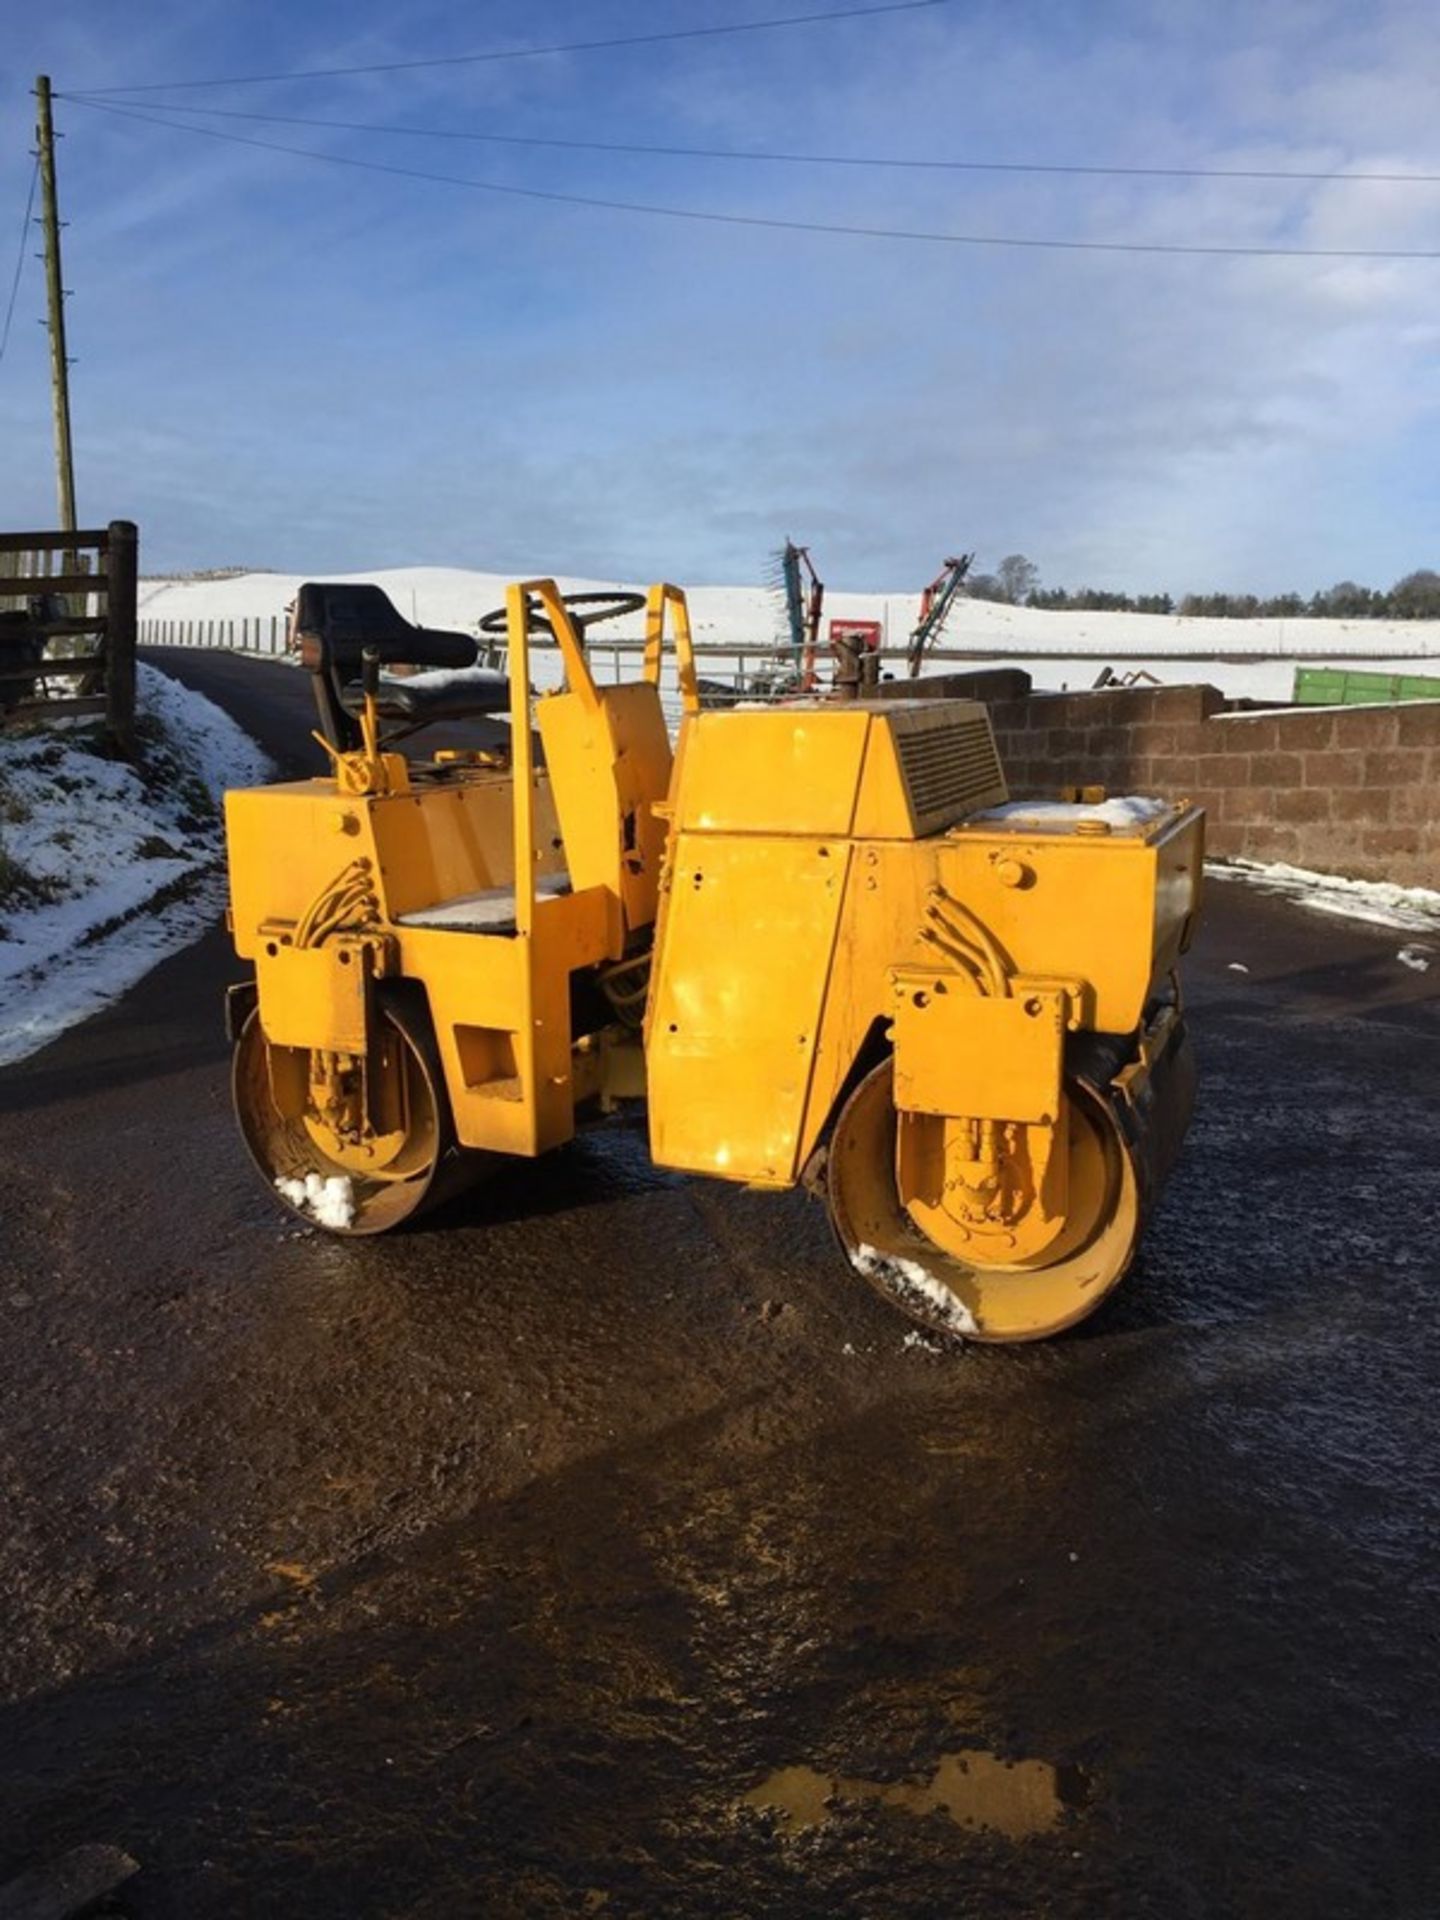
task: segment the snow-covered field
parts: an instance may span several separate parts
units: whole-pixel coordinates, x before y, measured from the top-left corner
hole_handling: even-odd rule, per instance
[[[1058,612],[962,599],[951,616],[939,645],[965,651],[968,665],[1023,667],[1043,689],[1088,688],[1104,664],[1123,672],[1149,672],[1166,684],[1209,682],[1230,696],[1282,702],[1291,698],[1295,665],[1307,663],[1440,675],[1440,622],[1192,619],[1147,614]],[[363,579],[381,585],[404,616],[419,623],[472,631],[479,616],[503,604],[508,575],[461,568],[401,568],[356,575],[249,573],[225,581],[141,582],[141,621],[264,620],[281,615],[304,578]],[[697,644],[750,653],[750,666],[781,637],[779,598],[764,587],[687,587]],[[887,646],[902,648],[918,615],[919,594],[829,592],[825,604],[826,617],[878,620]],[[594,629],[601,660],[606,638],[640,638],[643,617],[632,616]],[[602,590],[617,583],[566,577],[562,590]],[[724,676],[726,661],[710,658],[701,670]]]
[[[25,1057],[66,1027],[114,1000],[160,961],[216,922],[225,901],[219,800],[227,787],[264,781],[271,771],[260,749],[213,703],[144,664],[139,669],[138,699],[145,750],[140,770],[108,757],[97,727],[58,727],[0,738],[0,1065]]]

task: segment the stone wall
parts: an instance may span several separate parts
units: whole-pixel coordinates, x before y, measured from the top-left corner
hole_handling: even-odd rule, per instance
[[[1212,856],[1274,861],[1361,878],[1440,888],[1440,701],[1342,708],[1231,709],[1216,688],[1196,686],[1021,694],[991,702],[991,714],[1012,793],[1017,799],[1050,795],[1064,785],[1100,784],[1113,793],[1153,793],[1193,799],[1208,808],[1207,847]]]

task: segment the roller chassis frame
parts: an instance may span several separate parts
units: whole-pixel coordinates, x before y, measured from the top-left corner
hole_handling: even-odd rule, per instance
[[[655,1164],[779,1190],[802,1184],[823,1199],[849,1265],[927,1328],[987,1341],[1041,1338],[1087,1315],[1124,1275],[1189,1118],[1194,1075],[1174,971],[1197,914],[1204,817],[1182,802],[1117,835],[1089,818],[1062,832],[1011,820],[984,710],[959,702],[796,703],[762,712],[700,713],[685,597],[667,584],[650,591],[643,679],[597,689],[564,597],[542,580],[510,589],[511,763],[413,768],[382,745],[373,710],[362,715],[360,749],[335,753],[332,779],[230,796],[232,926],[257,975],[226,994],[242,1131],[261,1174],[305,1217],[304,1176],[348,1183],[358,1199],[323,1222],[337,1232],[372,1232],[403,1223],[481,1169],[547,1151],[623,1106],[645,1108]],[[566,686],[536,708],[546,767],[532,747],[528,637],[547,627],[559,641]],[[672,618],[684,721],[673,759],[659,701],[661,657]],[[298,853],[289,883],[266,849],[282,836]]]

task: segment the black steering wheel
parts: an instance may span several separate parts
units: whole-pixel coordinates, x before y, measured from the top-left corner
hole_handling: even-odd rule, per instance
[[[590,626],[640,611],[646,606],[646,595],[631,591],[588,591],[564,594],[561,598],[582,640]],[[507,608],[500,607],[484,615],[478,623],[478,632],[491,636],[503,636],[507,630]],[[527,602],[529,616],[527,632],[554,635],[553,622],[532,603]]]

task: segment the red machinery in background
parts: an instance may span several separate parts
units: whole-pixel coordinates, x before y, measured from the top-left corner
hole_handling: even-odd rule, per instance
[[[945,559],[942,571],[922,592],[919,619],[908,642],[908,668],[910,678],[918,677],[926,649],[939,634],[974,559],[973,553]]]
[[[842,697],[854,697],[878,683],[883,629],[880,620],[832,618],[829,624],[829,646],[835,665],[834,673],[835,691]]]
[[[803,692],[812,694],[818,687],[819,635],[825,591],[807,548],[787,540],[779,558],[779,581],[783,594],[788,638],[796,681]],[[830,620],[828,632],[829,652],[835,662],[835,692],[849,697],[878,683],[883,630],[880,620],[836,618]],[[907,642],[908,676],[918,677],[927,647],[939,636],[973,562],[973,553],[947,558],[939,575],[922,591],[918,621]]]

